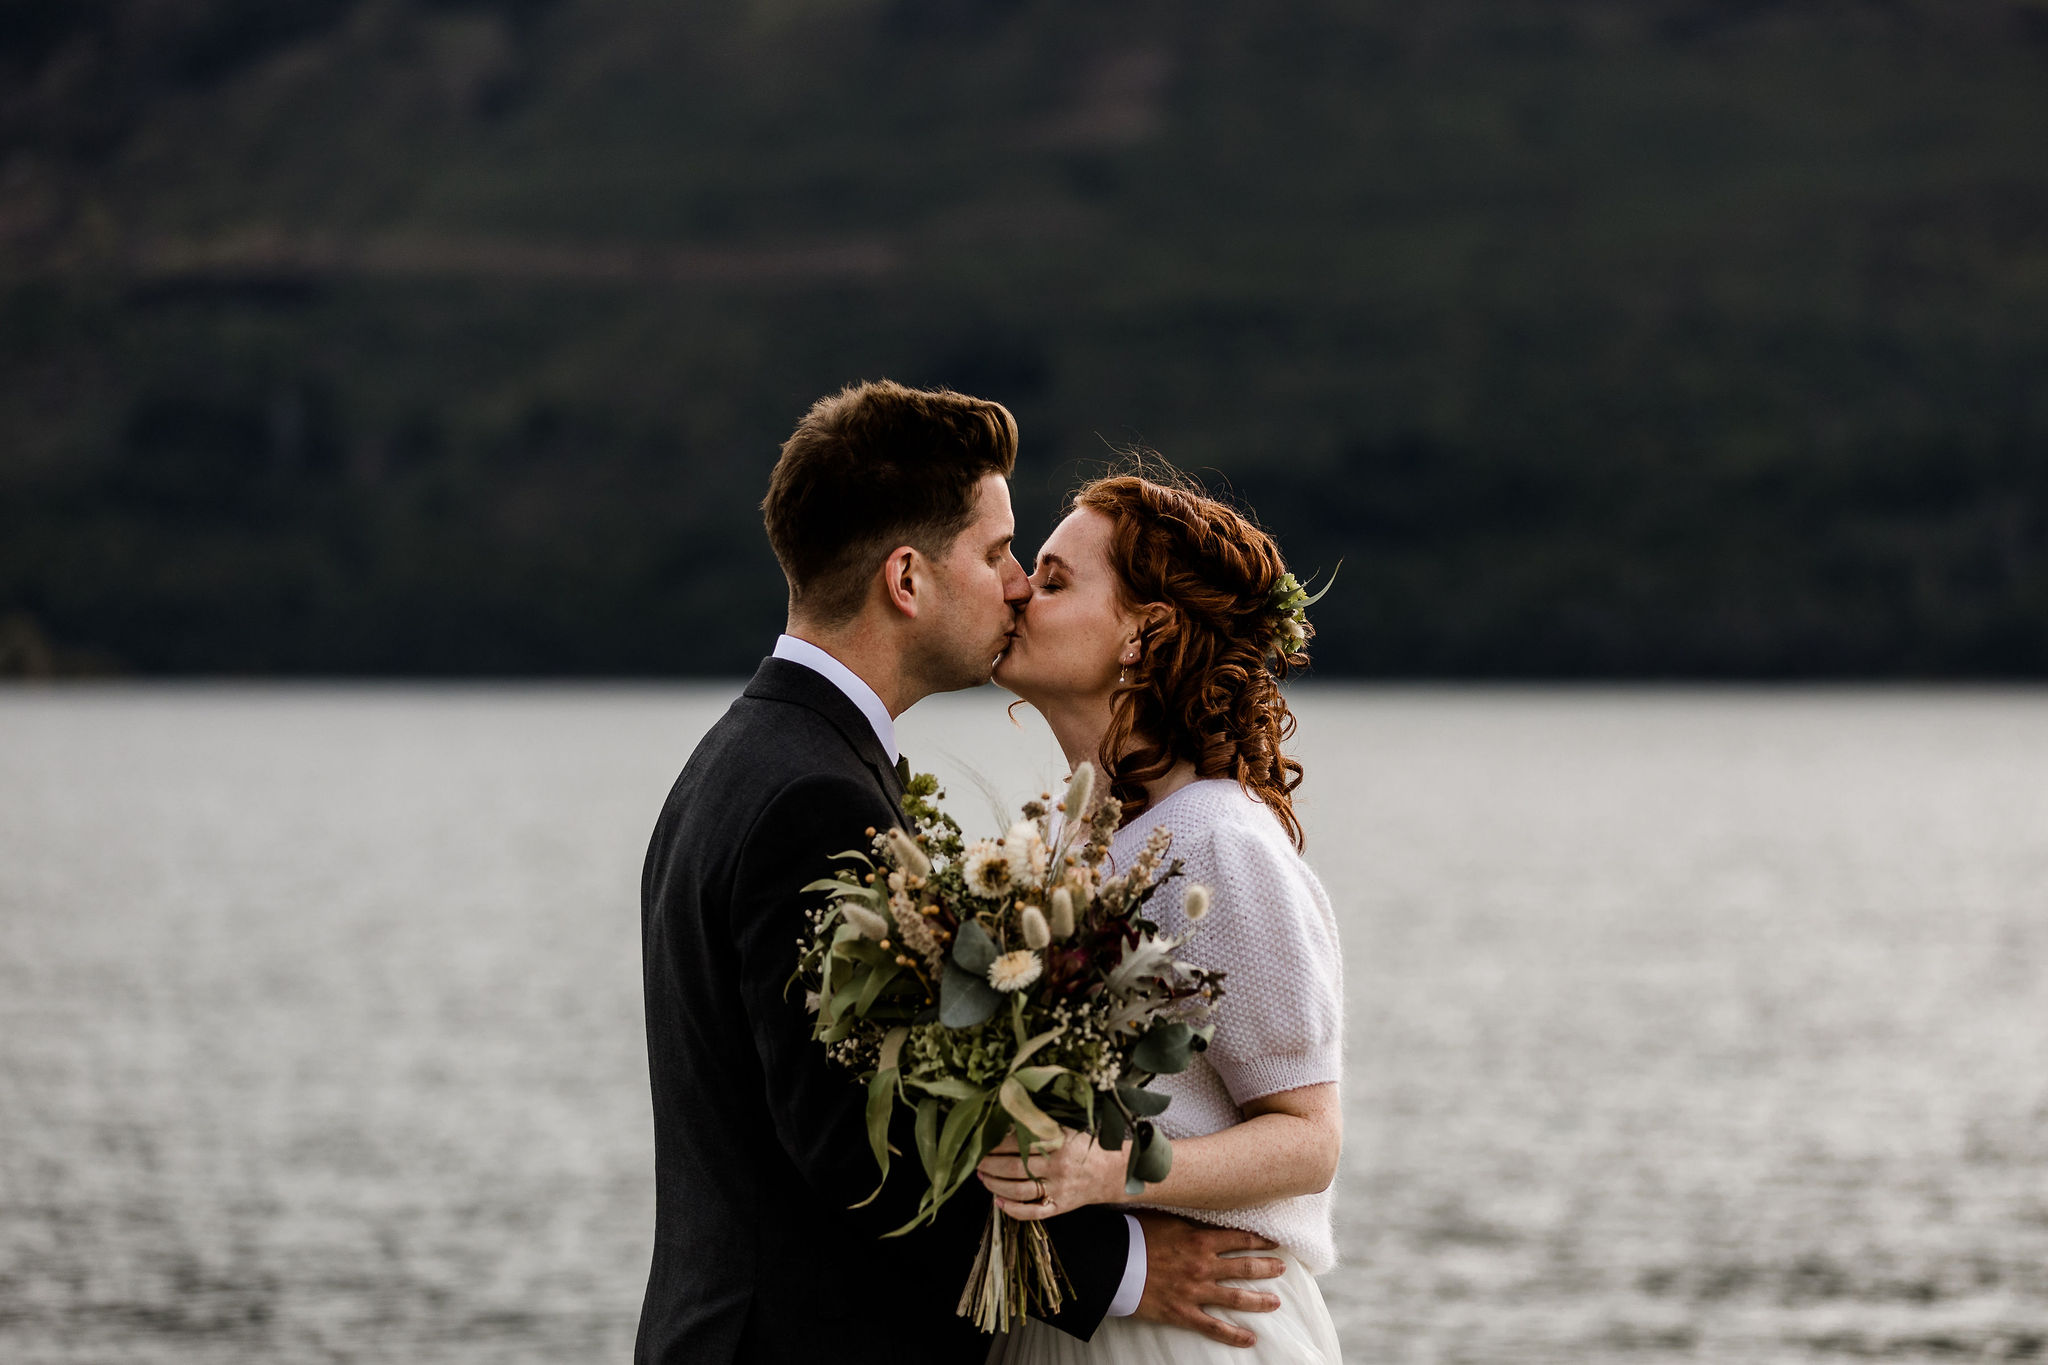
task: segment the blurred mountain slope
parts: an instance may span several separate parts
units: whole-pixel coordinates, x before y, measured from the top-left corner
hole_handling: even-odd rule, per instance
[[[0,601],[56,647],[144,671],[628,673],[744,670],[779,622],[780,584],[752,511],[779,440],[812,397],[859,376],[956,385],[1009,402],[1026,431],[1022,540],[1030,546],[1076,471],[1144,442],[1252,502],[1303,572],[1346,558],[1346,582],[1318,613],[1325,671],[1484,676],[2044,676],[2048,666],[2048,5],[1794,0],[1081,5],[983,0],[685,6],[641,0],[12,0],[0,48]]]

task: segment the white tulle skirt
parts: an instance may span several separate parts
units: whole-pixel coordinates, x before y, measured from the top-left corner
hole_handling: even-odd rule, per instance
[[[1282,1306],[1270,1314],[1211,1308],[1212,1315],[1255,1333],[1258,1344],[1248,1349],[1223,1345],[1192,1330],[1128,1318],[1106,1319],[1088,1343],[1033,1320],[994,1342],[987,1365],[1339,1365],[1341,1352],[1335,1328],[1316,1282],[1293,1256],[1283,1252],[1246,1252],[1241,1254],[1278,1256],[1287,1268],[1278,1280],[1231,1280],[1224,1283],[1278,1294]]]

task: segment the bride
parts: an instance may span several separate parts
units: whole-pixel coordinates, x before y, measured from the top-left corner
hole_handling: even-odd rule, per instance
[[[1327,895],[1298,853],[1303,837],[1290,800],[1303,769],[1280,750],[1294,725],[1277,679],[1306,662],[1302,597],[1269,536],[1227,505],[1184,488],[1123,474],[1087,484],[1039,554],[1026,606],[994,679],[1044,715],[1070,763],[1097,762],[1126,812],[1111,855],[1126,866],[1158,824],[1169,827],[1187,875],[1166,885],[1147,913],[1169,934],[1186,940],[1185,959],[1227,972],[1214,1040],[1187,1072],[1156,1078],[1150,1088],[1173,1097],[1158,1125],[1174,1143],[1171,1174],[1133,1198],[1124,1194],[1125,1156],[1076,1134],[1058,1152],[1022,1161],[1012,1140],[983,1161],[978,1174],[1007,1216],[1035,1220],[1093,1203],[1121,1204],[1262,1234],[1281,1245],[1282,1278],[1238,1282],[1244,1295],[1210,1322],[1178,1327],[1131,1317],[1108,1319],[1086,1345],[1032,1320],[996,1344],[989,1361],[1010,1365],[1158,1365],[1192,1361],[1336,1363],[1338,1338],[1313,1277],[1333,1266],[1332,1188],[1341,1142],[1342,980],[1337,934]],[[1182,902],[1185,887],[1206,885],[1214,908],[1192,925]],[[1278,1293],[1278,1311],[1261,1311],[1265,1289]],[[1249,1352],[1211,1340],[1220,1330]]]

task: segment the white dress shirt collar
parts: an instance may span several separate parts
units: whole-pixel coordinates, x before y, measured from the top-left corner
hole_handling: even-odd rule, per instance
[[[891,763],[898,761],[894,722],[885,705],[871,687],[854,672],[827,651],[811,643],[785,633],[778,637],[772,656],[808,667],[834,684],[867,718]]]

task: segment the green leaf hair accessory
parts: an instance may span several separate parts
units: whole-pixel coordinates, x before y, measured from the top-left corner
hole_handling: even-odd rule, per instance
[[[1342,560],[1323,587],[1311,596],[1291,572],[1283,573],[1269,595],[1269,608],[1275,615],[1271,651],[1283,656],[1297,652],[1307,644],[1307,625],[1306,608],[1319,602],[1333,586]]]

